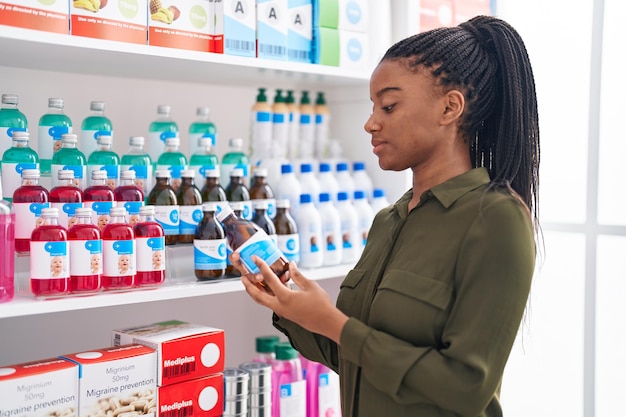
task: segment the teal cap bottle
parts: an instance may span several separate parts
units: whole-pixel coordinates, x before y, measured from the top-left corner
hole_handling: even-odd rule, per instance
[[[0,155],[1,155],[12,146],[12,133],[15,131],[26,131],[28,127],[27,117],[18,109],[19,97],[14,94],[2,94],[1,98],[0,117]]]
[[[72,121],[64,112],[64,100],[61,98],[49,98],[48,103],[48,112],[40,117],[38,131],[38,152],[40,159],[42,177],[50,174],[53,155],[61,149],[62,145],[61,139],[63,135],[72,133]],[[53,182],[57,178],[56,173],[52,177]]]
[[[113,137],[113,127],[109,118],[104,115],[105,103],[101,101],[92,101],[90,104],[90,108],[91,114],[84,119],[83,119],[81,127],[80,148],[84,153],[85,155],[89,155],[98,149],[98,137],[106,135]]]
[[[152,172],[153,174],[153,162],[149,154],[144,150],[145,138],[141,136],[131,136],[129,140],[129,149],[121,158],[121,171],[131,170],[135,172],[135,178],[134,183],[141,188],[146,199],[153,186]]]
[[[120,159],[116,152],[111,150],[112,138],[110,135],[102,135],[97,137],[97,149],[88,155],[87,166],[89,185],[93,185],[91,181],[93,171],[103,170],[107,172],[106,185],[113,190],[119,185],[120,169]]]
[[[78,139],[76,134],[63,134],[61,140],[62,148],[54,154],[51,165],[52,181],[52,186],[54,187],[60,185],[58,177],[58,171],[63,170],[70,170],[74,171],[74,176],[79,189],[84,190],[86,186],[86,167],[87,159],[85,156],[77,147]]]
[[[5,200],[11,203],[15,190],[21,186],[22,182],[21,173],[26,169],[39,169],[39,158],[36,151],[29,147],[29,132],[18,130],[12,131],[12,147],[6,150],[3,155],[1,164],[2,178],[2,195]]]

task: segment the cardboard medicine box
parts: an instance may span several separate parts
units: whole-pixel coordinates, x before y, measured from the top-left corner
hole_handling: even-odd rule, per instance
[[[148,41],[149,45],[206,52],[210,52],[210,34],[211,20],[209,4],[208,0],[148,0]]]
[[[151,347],[157,351],[158,375],[158,385],[162,386],[187,380],[203,377],[223,371],[225,354],[224,343],[224,330],[180,321],[168,321],[143,326],[114,330],[112,336],[114,345],[137,343]]]
[[[220,53],[220,49],[224,54],[251,57],[256,57],[256,30],[257,26],[256,9],[256,0],[224,0],[219,2],[215,1],[215,17],[216,27],[223,27],[223,47],[216,38],[215,51]]]
[[[288,5],[288,36],[287,40],[288,56],[288,61],[311,63],[312,50],[312,36],[313,32],[312,15],[312,4],[311,0],[289,0]]]
[[[71,30],[72,35],[146,45],[147,41],[147,17],[146,0],[70,0]]]
[[[76,417],[78,409],[78,365],[58,358],[51,358],[42,360],[0,367],[0,416],[23,417],[63,416]]]
[[[260,58],[283,60],[287,60],[288,32],[289,25],[288,16],[288,4],[287,0],[257,0],[257,56]]]
[[[224,410],[224,381],[222,372],[201,378],[194,379],[164,386],[158,388],[158,410],[160,416],[171,416],[174,412],[177,416],[196,417],[217,417],[221,416]]]
[[[313,26],[344,30],[354,32],[367,33],[369,24],[369,5],[368,0],[313,0]]]
[[[70,29],[69,18],[69,5],[68,1],[59,0],[55,1],[23,0],[5,0],[0,2],[0,25],[4,25],[64,34],[68,34]]]
[[[151,348],[138,344],[99,349],[64,355],[60,357],[79,366],[79,408],[78,417],[86,417],[100,415],[117,415],[126,412],[136,415],[156,416],[156,387],[157,367],[156,352]]]
[[[314,28],[313,63],[355,69],[361,69],[366,67],[369,62],[369,36],[366,34],[322,27]]]

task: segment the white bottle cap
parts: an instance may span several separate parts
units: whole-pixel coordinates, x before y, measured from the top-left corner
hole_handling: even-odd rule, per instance
[[[206,202],[202,204],[202,211],[213,211],[213,212],[217,211],[217,208],[218,206],[216,202]]]
[[[171,111],[171,106],[167,105],[158,105],[157,108],[157,114],[162,115],[169,115]]]
[[[263,209],[267,210],[269,206],[269,204],[267,200],[252,200],[252,203],[253,209]]]
[[[104,170],[100,170],[93,170],[91,173],[91,179],[94,180],[106,180],[108,176],[107,172]]]
[[[244,175],[243,169],[239,168],[235,168],[230,171],[230,177],[243,177]]]
[[[104,111],[105,105],[106,104],[102,101],[91,101],[90,106],[90,110],[95,111]]]
[[[203,106],[199,106],[201,107],[197,107],[196,114],[198,116],[208,116],[210,112],[210,111],[209,107]]]
[[[97,144],[102,145],[110,145],[112,142],[112,137],[109,135],[99,135],[97,138]]]
[[[132,146],[143,146],[145,143],[145,138],[142,136],[131,136],[129,140],[129,144]]]
[[[157,178],[171,178],[171,172],[168,170],[157,170],[155,176]]]
[[[223,222],[228,215],[233,214],[233,208],[227,205],[223,205],[221,212],[220,210],[216,215],[217,220],[221,222]]]
[[[75,144],[78,142],[78,138],[76,134],[73,134],[69,133],[67,134],[63,134],[61,138],[63,144],[64,143],[71,143]]]
[[[81,207],[75,209],[75,215],[78,217],[90,217],[93,215],[93,211],[92,208],[88,207]]]
[[[155,214],[155,210],[154,206],[148,205],[146,206],[141,206],[139,210],[140,217],[141,216],[152,216]]]
[[[220,177],[220,173],[219,170],[214,168],[215,169],[210,169],[206,170],[205,175],[206,178],[218,178]]]
[[[279,208],[289,208],[290,206],[290,201],[287,199],[280,199],[276,200],[276,207]]]
[[[36,179],[40,177],[40,170],[38,169],[24,169],[21,174],[22,178],[29,179]]]
[[[59,170],[57,175],[59,180],[68,180],[76,178],[73,170]]]
[[[120,173],[120,178],[126,180],[133,180],[136,178],[136,174],[134,170],[132,170],[128,169],[130,170],[125,170]]]
[[[242,211],[244,208],[244,203],[241,201],[232,201],[234,202],[229,202],[229,204],[230,208],[234,211]]]
[[[191,169],[186,169],[181,171],[181,177],[184,178],[194,178],[195,176],[195,170]]]
[[[59,216],[59,212],[58,208],[42,208],[41,211],[41,216],[44,217],[57,217]]]
[[[18,96],[14,94],[2,94],[1,100],[2,104],[10,104],[15,105],[19,104]]]
[[[54,108],[63,109],[64,107],[64,100],[61,98],[49,98],[48,101],[48,107],[50,108]]]
[[[30,137],[30,135],[28,131],[20,130],[14,130],[12,133],[12,139],[15,140],[24,141],[28,141]]]
[[[168,137],[167,139],[166,137],[165,144],[167,146],[179,146],[180,144],[180,138],[178,137]]]
[[[127,212],[127,210],[123,207],[112,207],[110,210],[110,216],[126,216]]]
[[[256,168],[254,171],[254,176],[257,177],[267,177],[268,173],[268,170],[265,168]]]

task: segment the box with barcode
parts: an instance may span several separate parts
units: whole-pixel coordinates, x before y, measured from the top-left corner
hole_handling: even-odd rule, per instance
[[[215,4],[215,15],[216,27],[223,26],[223,54],[252,57],[256,57],[256,29],[257,25],[255,0],[224,0],[223,2]],[[216,38],[214,47],[217,53],[219,50],[219,43]]]
[[[288,50],[288,61],[311,63],[313,25],[312,24],[312,0],[288,0],[288,34],[287,38]]]
[[[158,388],[158,403],[159,417],[220,417],[224,411],[224,382],[222,373],[217,373],[201,378],[194,379],[164,386]]]
[[[283,60],[287,60],[288,20],[288,5],[287,0],[257,0],[257,56],[260,58]]]
[[[137,416],[156,417],[156,389],[157,365],[156,352],[152,349],[140,344],[132,344],[86,351],[64,355],[60,357],[79,366],[79,406],[78,417],[109,416]]]
[[[112,336],[114,345],[137,343],[151,347],[157,351],[158,369],[158,385],[162,386],[222,372],[224,368],[224,330],[181,321],[167,321],[136,327],[114,330]]]
[[[42,417],[51,416],[76,417],[78,410],[78,366],[59,358],[48,359],[0,367],[0,416],[7,417]]]

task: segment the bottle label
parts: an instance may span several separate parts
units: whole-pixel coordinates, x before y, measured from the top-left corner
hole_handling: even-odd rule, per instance
[[[338,376],[335,372],[319,373],[318,384],[318,401],[319,417],[332,416],[340,415],[340,401],[339,380]]]
[[[50,207],[50,203],[13,203],[12,210],[16,217],[15,228],[15,235],[16,239],[30,239],[33,230],[37,227],[44,223],[41,217],[41,209]]]
[[[63,134],[72,133],[72,126],[56,126],[44,125],[38,127],[38,144],[37,151],[41,160],[51,160],[54,153],[61,148],[61,139]]]
[[[130,170],[135,171],[135,178],[134,183],[143,191],[145,196],[149,195],[149,193],[152,188],[152,165],[121,165],[121,171]]]
[[[252,273],[259,273],[260,270],[256,264],[252,261],[251,257],[255,255],[262,259],[269,265],[271,265],[280,258],[282,254],[276,245],[268,235],[263,230],[259,230],[235,250],[240,254],[243,265]]]
[[[83,208],[83,202],[73,203],[54,202],[50,204],[52,208],[57,208],[59,212],[58,224],[68,229],[72,226],[77,223],[77,219],[75,216],[75,212],[77,208]]]
[[[132,276],[136,274],[136,243],[134,239],[132,240],[104,240],[103,245],[103,254],[104,262],[103,275],[108,276],[118,277],[125,276]]]
[[[18,188],[22,185],[22,181],[21,174],[24,169],[39,169],[39,163],[16,163],[2,162],[2,195],[6,198],[12,198],[15,191]]]
[[[74,276],[100,275],[103,271],[102,260],[102,240],[70,240],[69,243],[70,252],[72,255],[70,258],[70,274]]]
[[[245,201],[243,201],[243,207],[241,215],[241,218],[251,221],[254,213],[252,206],[252,202],[249,200]]]
[[[109,223],[110,219],[110,211],[112,207],[115,207],[115,202],[109,201],[98,201],[94,202],[84,202],[84,206],[93,209],[92,222],[96,225],[102,230]]]
[[[27,128],[7,127],[0,127],[0,155],[4,154],[7,149],[11,147],[13,132],[18,131],[27,131]]]
[[[30,246],[31,257],[30,264],[30,277],[36,279],[46,279],[69,278],[69,270],[68,241],[31,241]]]
[[[198,224],[203,218],[202,207],[201,205],[196,205],[192,206],[179,206],[180,221],[179,226],[180,234],[191,235],[195,234],[196,228]]]
[[[70,165],[52,164],[51,167],[52,183],[52,187],[62,185],[60,180],[58,178],[58,172],[61,170],[72,170],[74,173],[74,185],[78,187],[83,191],[85,187],[86,167],[85,165]]]
[[[299,262],[300,258],[299,257],[300,247],[299,238],[299,234],[277,235],[277,245],[280,251],[284,254],[288,261],[294,261]]]
[[[155,205],[155,219],[163,228],[166,235],[179,235],[179,206],[175,205],[165,206]]]
[[[275,218],[276,214],[276,200],[274,199],[255,199],[251,201],[252,208],[253,206],[254,208],[254,203],[257,202],[266,202],[267,204],[267,208],[266,212],[268,215],[272,220]]]
[[[226,268],[226,258],[227,252],[226,239],[214,239],[206,240],[194,239],[194,269],[199,270],[217,270]]]
[[[280,384],[280,417],[299,417],[306,416],[306,380],[301,380],[299,381],[295,381],[289,384]]]
[[[139,214],[140,208],[144,205],[143,201],[123,202],[123,205],[127,212],[126,219],[127,223],[132,227],[139,222],[140,218]]]
[[[165,270],[165,239],[162,235],[161,237],[140,238],[136,238],[136,248],[137,252],[136,256],[137,264],[137,272],[161,271]]]
[[[92,185],[92,179],[91,181],[93,171],[102,170],[106,171],[107,173],[106,185],[111,189],[115,189],[119,183],[120,169],[120,165],[88,165],[88,172],[89,184]]]

